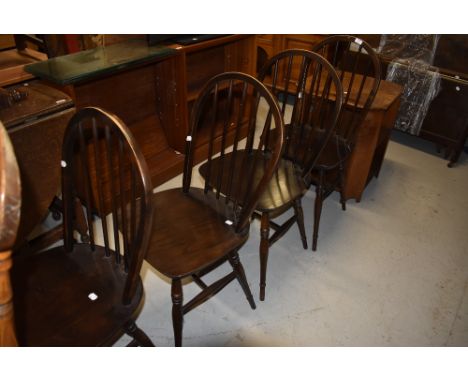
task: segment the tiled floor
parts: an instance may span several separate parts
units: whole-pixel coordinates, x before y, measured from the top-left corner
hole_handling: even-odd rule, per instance
[[[378,180],[374,179],[367,188],[360,204],[349,200],[346,213],[341,210],[337,195],[333,195],[325,201],[320,230],[318,252],[303,251],[296,226],[270,249],[266,302],[258,301],[259,263],[258,257],[259,223],[253,223],[249,240],[240,253],[257,305],[257,310],[251,310],[238,284],[234,282],[216,296],[185,316],[183,346],[421,346],[468,345],[468,156],[464,153],[458,166],[451,169],[446,166],[447,162],[435,153],[432,144],[395,132]],[[171,315],[170,283],[145,263],[142,274],[146,291],[146,303],[137,323],[158,346],[173,346]],[[309,191],[303,202],[308,238],[310,242],[314,193]],[[199,288],[190,282],[184,289],[187,301]],[[179,187],[182,180],[178,177],[157,189]],[[228,271],[223,265],[212,277]],[[124,345],[129,338],[122,338],[116,345]]]

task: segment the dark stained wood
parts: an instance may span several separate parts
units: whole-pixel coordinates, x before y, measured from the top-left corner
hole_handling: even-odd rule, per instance
[[[373,103],[380,84],[381,70],[380,63],[377,55],[370,45],[364,41],[353,36],[338,35],[326,38],[313,47],[313,50],[328,58],[339,74],[344,94],[344,107],[341,113],[335,132],[311,173],[311,179],[316,189],[313,238],[312,250],[316,251],[318,238],[318,229],[323,200],[335,190],[339,190],[342,209],[346,209],[346,197],[344,193],[345,179],[348,175],[344,171],[355,147],[359,130],[363,131],[363,124]]]
[[[0,111],[0,118],[7,128],[17,157],[21,175],[22,189],[22,208],[21,221],[15,247],[19,247],[36,226],[44,219],[48,212],[48,208],[59,191],[60,187],[60,154],[63,136],[66,126],[74,111],[71,99],[64,93],[49,87],[37,81],[33,81],[26,86],[15,87],[29,95],[22,101]]]
[[[335,127],[342,104],[342,95],[341,84],[335,71],[325,59],[317,54],[304,50],[295,49],[282,52],[271,58],[259,73],[259,79],[265,81],[267,86],[280,102],[279,106],[283,117],[288,103],[292,104],[291,117],[286,120],[285,141],[283,155],[273,175],[258,200],[255,216],[261,218],[260,265],[260,301],[265,299],[266,273],[270,246],[284,235],[295,222],[297,222],[304,247],[307,247],[304,229],[303,214],[300,200],[309,187],[307,178]],[[232,189],[239,194],[243,193],[242,184],[247,177],[250,184],[256,185],[268,158],[268,150],[248,149],[238,151],[234,143],[233,151],[220,156],[213,161],[200,166],[200,173],[205,179],[207,185],[223,195],[228,195]],[[270,125],[270,116],[267,111],[263,130],[260,141],[267,142],[278,138],[279,131]],[[294,209],[294,216],[281,225],[270,221],[292,208]],[[222,168],[235,168],[243,175],[230,182],[231,177]],[[311,124],[317,127],[323,134],[315,136],[305,133],[305,127]],[[332,87],[335,95],[335,101],[327,100]],[[270,237],[270,227],[274,232]],[[259,155],[260,160],[253,161]],[[246,140],[249,142],[249,133]]]
[[[31,346],[100,346],[113,344],[123,333],[131,334],[140,345],[151,345],[151,340],[133,323],[143,303],[143,290],[139,272],[147,249],[153,216],[152,198],[152,187],[148,168],[142,154],[128,128],[115,116],[97,108],[86,108],[75,114],[69,123],[64,136],[61,166],[62,172],[63,220],[64,245],[39,253],[23,251],[15,257],[12,272],[12,282],[14,291],[15,321],[20,345]],[[73,235],[75,223],[77,197],[84,188],[85,197],[80,205],[86,208],[85,220],[90,238],[90,244],[76,244]],[[111,217],[113,227],[122,234],[124,246],[118,244],[118,240],[111,244],[109,228],[104,219],[99,222],[94,219],[94,208],[102,214],[106,199],[117,208]],[[101,176],[105,168],[115,179],[115,188],[106,187],[92,176],[89,167]],[[132,177],[136,189],[130,194],[137,199],[130,204],[129,195],[122,191],[121,185],[125,183],[125,176]],[[104,246],[97,244],[93,235],[94,229],[102,229],[105,234]],[[127,228],[131,226],[134,230],[130,235]],[[97,299],[91,298],[93,292]],[[103,196],[111,193],[111,197]]]
[[[278,105],[265,87],[251,76],[236,72],[228,72],[214,77],[205,85],[195,103],[192,114],[191,127],[187,140],[182,188],[164,191],[154,195],[155,209],[158,213],[146,259],[152,266],[172,280],[171,294],[173,305],[172,311],[175,345],[182,346],[183,316],[219,292],[230,282],[237,278],[251,307],[256,307],[237,252],[247,240],[251,216],[279,161],[283,139],[283,124]],[[260,96],[264,100],[267,110],[280,134],[268,141],[251,139],[255,133]],[[197,160],[204,160],[213,171],[207,178],[207,187],[200,189],[191,186],[193,167]],[[208,286],[200,278],[227,260],[232,266],[233,271]],[[191,276],[202,290],[188,302],[183,302],[182,279]],[[223,182],[226,186],[222,194],[209,186],[211,181],[216,183]],[[268,149],[268,157],[256,156],[246,156],[241,153],[252,152],[262,153],[264,149]],[[242,165],[230,166],[230,162],[223,160],[234,154]],[[197,149],[200,138],[206,140],[203,159]],[[243,128],[248,138],[241,141]],[[259,171],[254,173],[255,163],[259,163]],[[231,144],[234,151],[226,152]],[[271,126],[264,126],[266,131]]]
[[[17,341],[14,330],[13,315],[12,291],[9,272],[12,264],[11,255],[11,250],[15,242],[20,219],[21,195],[21,187],[19,171],[12,145],[5,129],[0,121],[0,346],[17,346]]]
[[[259,78],[268,83],[274,93],[281,101],[283,115],[285,114],[287,103],[292,109],[290,119],[286,121],[286,143],[282,161],[266,192],[259,201],[258,210],[262,216],[260,254],[261,261],[260,294],[261,301],[265,298],[266,274],[266,264],[268,257],[268,248],[286,233],[295,221],[297,222],[304,249],[308,248],[304,230],[304,219],[300,200],[310,185],[310,174],[327,150],[328,143],[336,133],[337,124],[343,101],[342,85],[334,69],[323,57],[309,51],[296,49],[283,51],[269,60],[259,73]],[[294,208],[294,216],[280,226],[269,224],[276,232],[269,238],[268,226],[265,222],[265,214],[271,219],[283,213],[290,208]]]

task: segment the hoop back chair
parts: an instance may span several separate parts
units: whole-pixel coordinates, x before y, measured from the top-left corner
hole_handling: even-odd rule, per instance
[[[327,57],[338,73],[344,92],[344,104],[337,125],[336,131],[311,174],[313,183],[316,187],[316,195],[314,217],[314,228],[312,249],[316,251],[318,236],[318,231],[323,201],[327,197],[335,190],[339,190],[342,209],[346,209],[345,199],[343,193],[345,181],[346,162],[352,152],[358,138],[358,132],[363,123],[378,91],[381,77],[381,68],[378,55],[368,43],[356,37],[345,35],[337,35],[326,38],[313,47],[313,51]]]
[[[307,249],[307,245],[301,199],[306,192],[310,183],[309,176],[335,129],[343,100],[341,84],[333,67],[322,57],[315,53],[299,49],[292,49],[281,52],[270,59],[259,73],[258,79],[266,84],[279,101],[285,124],[285,141],[282,159],[275,177],[275,183],[270,182],[269,194],[259,204],[257,211],[261,220],[260,269],[260,299],[265,300],[266,273],[269,247],[284,235],[295,222],[297,222],[304,249]],[[282,214],[293,206],[294,215],[280,226],[271,220]],[[282,195],[278,204],[278,196],[272,199],[271,195]],[[270,238],[270,227],[275,231]]]
[[[289,50],[280,53],[268,61],[260,72],[258,77],[271,92],[279,102],[281,114],[285,122],[284,145],[281,159],[273,176],[259,199],[254,216],[261,220],[260,264],[260,300],[265,300],[266,276],[269,247],[283,236],[295,222],[297,222],[304,248],[307,248],[301,199],[308,189],[307,177],[324,145],[331,135],[336,122],[341,105],[341,85],[333,68],[325,59],[314,53],[303,50]],[[200,167],[200,172],[208,184],[224,193],[224,187],[209,180],[209,164]],[[280,226],[271,220],[292,208],[295,214]],[[313,136],[308,134],[305,128],[309,123],[317,127],[322,134]],[[281,132],[277,129],[266,130],[265,140],[274,139]],[[233,164],[237,161],[235,154],[230,153],[224,158]],[[337,95],[333,101],[328,100],[331,93]],[[259,151],[255,155],[266,155]],[[270,227],[274,232],[270,238]],[[266,121],[271,117],[266,113]]]
[[[64,245],[43,252],[20,254],[14,260],[12,271],[16,323],[18,339],[21,345],[36,346],[103,346],[113,344],[124,332],[134,338],[130,345],[153,345],[148,337],[136,326],[135,321],[144,300],[144,292],[139,274],[147,248],[153,219],[152,190],[149,172],[142,154],[129,130],[119,118],[98,108],[89,107],[81,110],[72,117],[65,131],[62,150],[62,181]],[[86,208],[85,218],[90,238],[90,243],[76,243],[74,237],[74,223],[77,204]],[[97,244],[97,234],[102,231],[103,243]]]
[[[13,314],[12,291],[9,272],[12,263],[11,256],[11,250],[15,242],[20,219],[21,197],[21,185],[18,165],[16,159],[9,137],[2,123],[0,121],[0,347],[5,346],[16,346],[17,344],[14,327]]]
[[[217,293],[236,278],[239,282],[252,309],[256,307],[237,252],[248,238],[251,215],[274,172],[280,158],[283,139],[283,123],[277,103],[267,89],[252,76],[237,72],[228,72],[213,77],[204,87],[193,106],[189,133],[187,140],[182,189],[172,189],[154,194],[154,201],[159,217],[154,227],[150,250],[146,259],[155,269],[171,279],[172,312],[175,346],[182,346],[183,316]],[[226,261],[230,261],[233,271],[210,285],[206,285],[201,277]],[[184,305],[182,286],[182,280],[190,277],[203,290]],[[195,163],[204,161],[207,172],[206,182],[198,188],[192,175]],[[263,122],[258,119],[258,112],[261,107],[265,109],[269,117]],[[270,128],[276,128],[280,133],[273,139],[267,139]],[[201,143],[206,143],[207,149],[196,149]],[[232,154],[234,161],[228,161]]]

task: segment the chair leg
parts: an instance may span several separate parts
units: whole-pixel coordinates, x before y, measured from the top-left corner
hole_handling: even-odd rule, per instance
[[[239,256],[237,252],[235,252],[229,255],[229,261],[236,275],[236,277],[243,290],[250,305],[252,309],[256,309],[256,305],[246,278],[244,269],[239,259]]]
[[[323,198],[323,187],[322,180],[323,178],[321,173],[320,177],[319,182],[316,188],[316,194],[314,210],[314,221],[313,234],[313,238],[312,251],[316,251],[317,248],[318,234],[320,220],[322,208]]]
[[[173,325],[175,344],[176,347],[182,347],[182,340],[183,318],[183,298],[182,283],[180,278],[172,279],[171,293],[172,303],[173,301],[172,314]]]
[[[305,230],[304,222],[304,218],[303,211],[301,203],[301,199],[296,199],[293,206],[296,218],[300,233],[303,246],[304,250],[308,248]]]
[[[343,211],[346,211],[346,201],[344,197],[344,193],[345,179],[345,175],[344,170],[340,164],[339,170],[338,168],[339,173],[340,191],[340,201],[342,208]]]
[[[267,213],[263,213],[261,219],[261,229],[260,234],[261,238],[260,245],[260,300],[264,301],[265,297],[266,277],[267,266],[269,250],[269,216]]]
[[[138,345],[146,347],[153,347],[155,346],[148,336],[139,328],[138,327],[134,321],[133,320],[128,322],[127,322],[125,326],[124,325],[124,330],[127,335],[131,336]],[[132,340],[131,345],[133,342]]]

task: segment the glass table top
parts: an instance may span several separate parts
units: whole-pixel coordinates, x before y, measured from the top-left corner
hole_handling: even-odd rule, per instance
[[[148,46],[145,40],[130,40],[125,42],[97,48],[63,56],[53,58],[40,62],[25,66],[25,70],[33,75],[60,85],[65,85],[83,81],[104,74],[112,73],[124,69],[133,65],[148,62],[160,58],[175,54],[178,50],[162,46]]]

